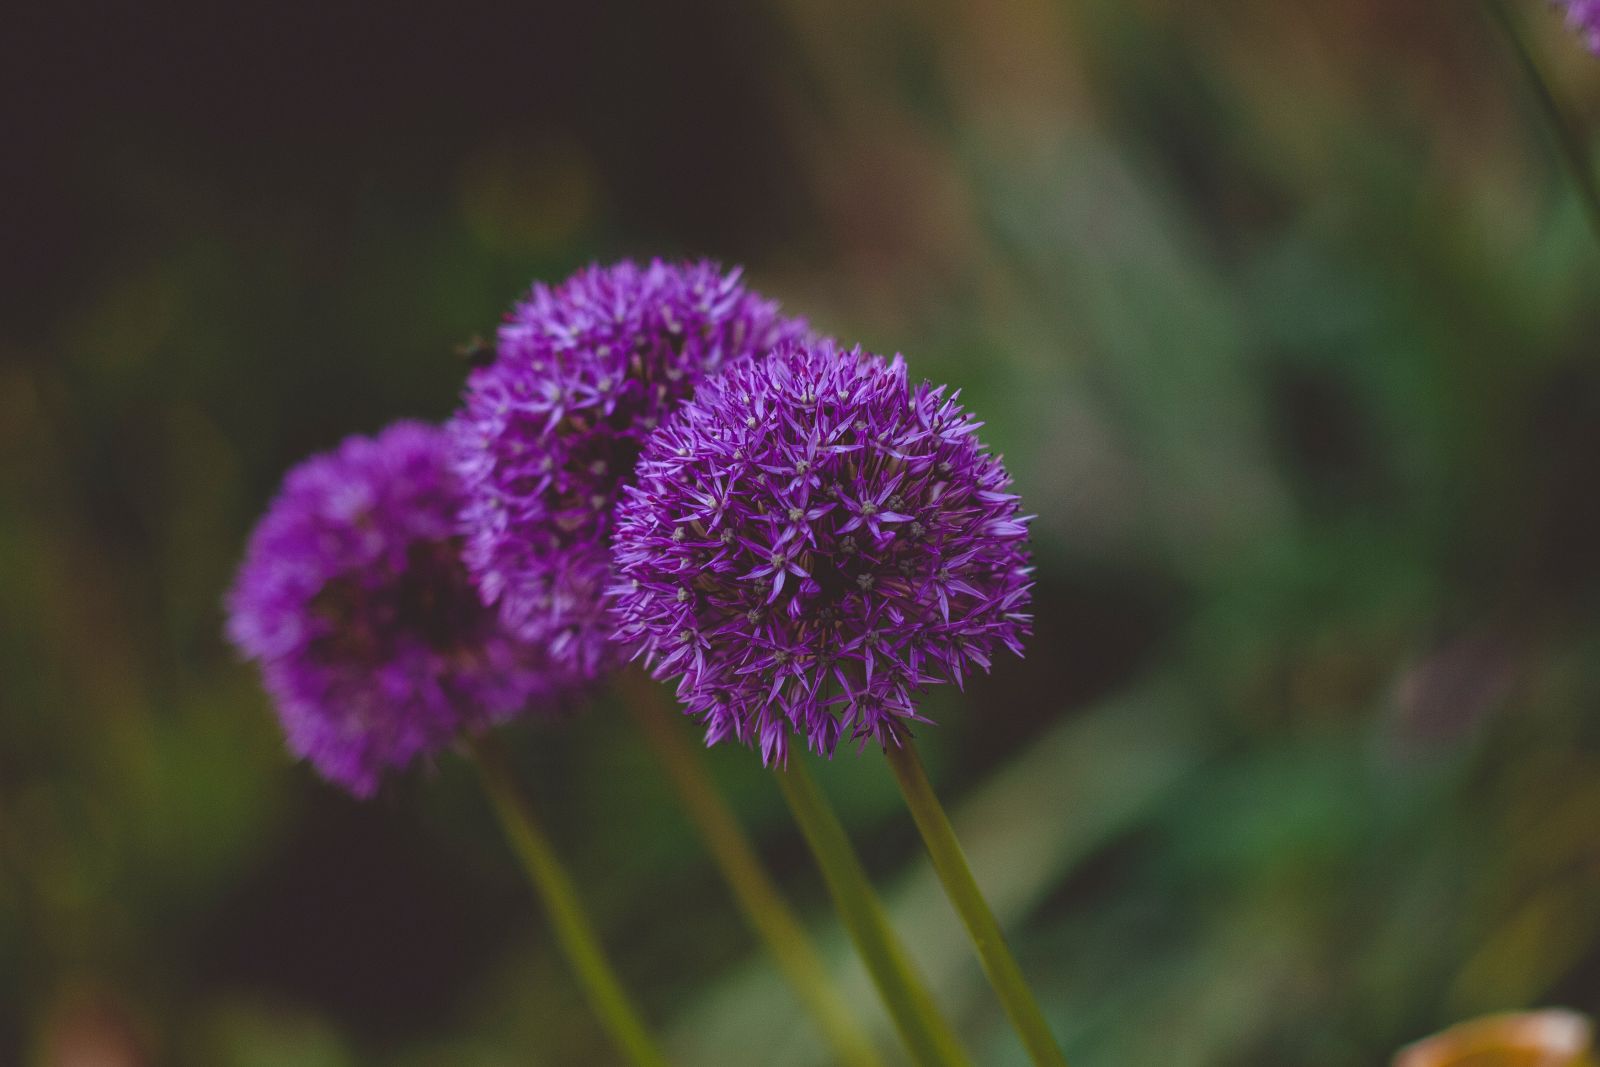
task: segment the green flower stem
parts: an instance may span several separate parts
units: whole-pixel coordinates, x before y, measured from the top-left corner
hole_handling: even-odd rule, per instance
[[[1597,177],[1591,149],[1541,71],[1518,19],[1502,0],[1483,0],[1489,15],[1506,37],[1537,101],[1547,120],[1558,150],[1577,188],[1593,233],[1600,241],[1600,181]]]
[[[1034,1064],[1065,1067],[1065,1058],[1051,1033],[1038,1004],[1006,942],[998,923],[976,882],[966,858],[909,737],[902,737],[897,745],[887,746],[885,754],[949,900],[965,924],[983,968]]]
[[[796,753],[776,774],[780,787],[817,862],[841,920],[854,941],[908,1050],[917,1064],[944,1067],[970,1064],[948,1022],[943,1018],[893,930],[863,868],[839,820],[805,768],[804,756]]]
[[[499,747],[483,737],[468,743],[481,775],[483,784],[508,838],[546,908],[558,941],[578,975],[597,1015],[634,1067],[667,1067],[667,1061],[650,1035],[607,959],[599,939],[583,909],[573,883],[535,819],[526,798],[520,792]]]
[[[882,1061],[868,1037],[830,981],[827,970],[798,919],[758,859],[754,849],[716,787],[703,762],[661,700],[657,686],[638,673],[630,670],[624,678],[626,705],[677,792],[682,805],[697,830],[754,932],[765,941],[772,957],[833,1048],[840,1062],[855,1067],[881,1067]]]

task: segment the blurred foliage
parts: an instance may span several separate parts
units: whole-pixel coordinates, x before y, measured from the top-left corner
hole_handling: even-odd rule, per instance
[[[948,5],[791,0],[756,9],[710,0],[690,5],[380,15],[349,5],[24,16],[5,45],[9,246],[0,339],[0,1062],[224,1065],[604,1063],[610,1059],[466,772],[454,758],[357,806],[288,763],[257,680],[222,645],[219,601],[249,527],[288,464],[400,415],[444,416],[464,373],[451,348],[493,323],[528,281],[622,254],[708,254],[749,263],[755,284],[838,335],[907,354],[916,372],[961,386],[1037,514],[1037,633],[1028,653],[962,694],[934,694],[925,754],[1075,1064],[1371,1063],[1462,1016],[1552,1002],[1600,1013],[1600,255],[1505,49],[1472,5],[1115,2]],[[732,908],[625,718],[604,704],[565,728],[511,730],[521,766],[631,983],[686,1063],[819,1064],[825,1054]],[[911,944],[984,1065],[1022,1061],[872,754],[820,768]],[[746,752],[716,750],[711,765],[866,1010],[876,1010],[771,784]],[[1535,48],[1589,130],[1600,130],[1600,66],[1530,1]]]

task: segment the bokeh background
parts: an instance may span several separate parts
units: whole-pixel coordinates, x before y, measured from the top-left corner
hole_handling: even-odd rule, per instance
[[[357,805],[288,760],[258,682],[222,643],[220,600],[249,528],[288,465],[350,433],[451,411],[465,368],[454,347],[493,325],[529,282],[625,255],[715,255],[826,330],[909,358],[915,372],[962,387],[1036,513],[1037,632],[1029,651],[961,694],[936,694],[922,747],[1020,955],[1076,1065],[1375,1064],[1405,1041],[1478,1011],[1553,1003],[1600,1011],[1600,254],[1505,45],[1475,3],[1429,2],[786,0],[398,8],[345,2],[224,5],[181,2],[10,12],[0,44],[0,1062],[56,1067],[610,1064],[613,1054],[578,996],[467,770],[453,757]],[[518,764],[587,894],[625,976],[684,1064],[820,1064],[826,1054],[737,915],[624,715],[604,703],[567,728],[510,730]],[[940,896],[882,761],[871,752],[818,768],[924,967],[982,1065],[1021,1063],[1021,1054]],[[709,756],[761,848],[877,1026],[884,1026],[773,786],[746,751]],[[1600,130],[1600,68],[1539,0],[1520,5],[1541,61],[1590,131]]]

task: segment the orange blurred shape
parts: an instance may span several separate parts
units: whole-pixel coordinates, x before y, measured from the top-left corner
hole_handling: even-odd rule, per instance
[[[135,1023],[111,996],[99,991],[80,991],[65,996],[51,1010],[40,1041],[39,1060],[41,1067],[144,1067],[147,1061],[141,1051]]]
[[[1489,1015],[1464,1022],[1403,1048],[1393,1060],[1393,1067],[1593,1067],[1593,1026],[1586,1017],[1570,1011],[1554,1009],[1530,1012]]]

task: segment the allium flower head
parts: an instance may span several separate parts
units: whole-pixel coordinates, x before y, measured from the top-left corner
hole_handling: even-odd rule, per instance
[[[646,436],[691,393],[704,376],[733,361],[805,334],[803,322],[780,316],[776,305],[745,288],[738,270],[725,272],[712,262],[669,264],[656,260],[643,267],[631,262],[584,269],[555,288],[537,285],[500,327],[496,360],[470,376],[463,410],[454,422],[458,468],[468,492],[462,522],[468,534],[465,558],[482,596],[518,634],[547,646],[554,658],[590,678],[619,659],[603,597],[611,572],[607,545],[618,488],[631,474]]]
[[[292,470],[255,531],[228,600],[228,637],[245,656],[258,661],[293,753],[310,761],[322,775],[362,797],[374,793],[383,773],[445,747],[459,734],[511,718],[532,705],[551,705],[564,691],[539,651],[508,637],[492,611],[481,605],[460,560],[456,523],[461,500],[443,429],[402,421],[373,438],[350,437],[333,452],[311,458]]]
[[[643,650],[657,677],[680,677],[679,699],[706,723],[708,743],[732,737],[758,748],[767,763],[783,761],[791,730],[818,752],[831,755],[842,736],[893,744],[903,721],[918,718],[913,695],[926,684],[962,680],[973,667],[987,669],[997,645],[1020,654],[1031,585],[1026,524],[1004,468],[975,436],[979,425],[943,387],[908,384],[905,362],[820,342],[783,345],[767,359],[746,361],[709,380],[651,439],[618,509],[614,546],[618,577],[611,590],[623,637]]]
[[[1565,9],[1568,24],[1582,36],[1591,51],[1600,56],[1600,0],[1554,0],[1557,4]]]

